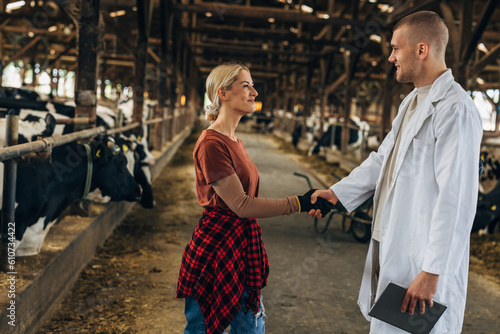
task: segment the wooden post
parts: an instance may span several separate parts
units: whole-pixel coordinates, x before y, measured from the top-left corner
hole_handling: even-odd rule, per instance
[[[134,95],[133,122],[138,122],[142,123],[143,114],[144,94],[146,90],[146,71],[148,52],[148,15],[147,15],[149,7],[153,5],[152,2],[145,0],[137,0],[136,4],[137,8],[137,15],[138,33],[135,57],[135,69],[134,73],[136,80],[133,90]],[[141,131],[141,127],[136,131]]]
[[[160,0],[160,24],[161,46],[161,58],[159,67],[160,69],[160,79],[158,89],[158,101],[155,118],[165,118],[165,105],[167,90],[167,61],[169,37],[168,31],[170,15],[170,1],[164,0]],[[155,138],[153,144],[154,149],[161,150],[163,139],[163,132],[164,124],[158,122],[155,126]]]
[[[386,77],[384,85],[384,94],[382,106],[382,124],[380,136],[380,142],[383,140],[391,127],[391,113],[393,97],[393,90],[394,82],[393,75],[395,66],[391,63],[387,62],[385,65],[385,69]]]
[[[78,60],[77,79],[75,87],[75,100],[76,104],[75,113],[75,117],[89,117],[95,126],[96,113],[95,109],[96,105],[96,85],[98,54],[98,44],[99,34],[98,27],[100,4],[100,0],[81,0],[81,12],[78,36]],[[88,126],[75,124],[75,132]]]
[[[0,86],[2,86],[2,80],[4,68],[5,64],[3,58],[3,32],[4,31],[0,30]],[[4,4],[4,0],[0,0],[0,14],[4,12],[4,8],[5,8]]]

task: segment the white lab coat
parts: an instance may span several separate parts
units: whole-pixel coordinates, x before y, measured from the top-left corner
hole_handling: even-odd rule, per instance
[[[468,270],[470,233],[477,206],[480,146],[482,135],[482,122],[478,111],[469,95],[454,81],[451,70],[447,70],[434,82],[426,99],[422,102],[409,122],[403,134],[386,203],[382,209],[379,257],[381,267],[376,299],[390,281],[407,287],[422,270],[439,275],[439,284],[434,299],[443,302],[448,308],[431,333],[461,333],[466,297]],[[373,206],[377,205],[379,193],[378,182],[383,174],[398,131],[408,105],[415,93],[416,88],[401,103],[397,117],[393,120],[392,129],[376,152],[372,152],[370,156],[346,178],[331,187],[348,212],[353,210],[375,193]],[[401,333],[402,331],[369,316],[371,294],[372,248],[370,244],[359,295],[358,303],[363,314],[371,323],[371,333]]]

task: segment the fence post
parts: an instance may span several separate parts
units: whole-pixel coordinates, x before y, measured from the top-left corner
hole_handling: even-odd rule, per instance
[[[17,168],[17,163],[14,158],[4,161],[3,190],[2,206],[1,227],[0,269],[6,272],[10,271],[15,272],[14,266],[10,267],[8,265],[8,261],[10,257],[8,250],[9,238],[9,232],[11,232],[10,239],[15,236],[9,228],[10,227],[15,229],[15,200],[16,190]],[[7,115],[6,118],[6,131],[5,142],[6,146],[16,145],[18,142],[18,128],[19,116]],[[14,248],[12,241],[10,249]]]

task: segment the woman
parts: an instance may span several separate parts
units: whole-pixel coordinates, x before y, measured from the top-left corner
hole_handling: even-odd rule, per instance
[[[248,155],[242,142],[235,135],[236,128],[242,116],[253,113],[255,108],[256,91],[248,68],[240,63],[225,63],[213,69],[207,79],[206,88],[211,104],[205,108],[208,120],[213,121],[210,127],[202,132],[195,146],[193,155],[195,164],[197,197],[200,204],[205,210],[184,252],[178,283],[177,298],[185,298],[185,314],[188,322],[184,333],[222,333],[227,326],[231,325],[230,333],[264,333],[264,309],[259,291],[266,285],[269,271],[268,258],[262,241],[261,230],[255,218],[270,217],[315,209],[320,209],[324,215],[330,211],[331,204],[323,200],[313,205],[309,202],[312,190],[304,195],[277,199],[258,198],[259,184],[258,170]]]

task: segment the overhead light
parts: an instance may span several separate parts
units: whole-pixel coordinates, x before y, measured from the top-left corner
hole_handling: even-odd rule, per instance
[[[378,4],[378,6],[377,6],[380,10],[383,13],[388,11],[390,7],[390,5],[386,4]]]
[[[373,34],[369,36],[369,39],[375,42],[380,43],[381,43],[381,36],[374,34]]]
[[[321,14],[319,13],[315,15],[318,16],[316,17],[323,19],[329,19],[330,17],[328,14],[324,13]]]
[[[372,61],[371,64],[373,67],[376,66],[377,66],[377,61]]]
[[[490,52],[489,51],[485,45],[484,43],[479,43],[477,46],[477,48],[481,51],[485,52],[486,53]]]
[[[392,13],[394,11],[394,7],[392,6],[390,6],[387,11],[388,13]]]
[[[206,12],[205,15],[207,17],[211,17],[214,15],[210,12]]]
[[[268,18],[268,22],[270,23],[274,23],[275,21],[275,19],[273,18]]]
[[[482,78],[478,77],[477,76],[476,81],[477,83],[481,85],[484,85],[485,83],[485,82]]]
[[[117,17],[122,16],[126,14],[126,11],[124,10],[121,10],[117,11],[109,13],[109,16],[112,17]]]
[[[49,55],[53,55],[57,53],[56,52],[54,49],[51,49],[49,53],[51,54]]]
[[[348,24],[348,25],[345,26],[346,29],[349,30],[353,27],[352,26]]]
[[[5,11],[8,13],[9,13],[14,10],[18,9],[25,5],[25,1],[17,1],[10,3],[6,5]]]
[[[289,44],[290,43],[286,40],[281,43],[285,46],[288,46]]]
[[[302,11],[307,13],[311,13],[313,12],[313,8],[310,7],[306,5],[302,5],[301,8]]]
[[[54,25],[54,26],[49,27],[48,30],[50,32],[54,32],[58,29],[57,26]]]
[[[342,47],[338,50],[343,53],[345,50],[346,49]]]
[[[33,38],[35,36],[34,32],[30,31],[26,34],[31,38]]]
[[[299,29],[294,27],[290,27],[290,32],[294,33],[298,33],[299,31]]]
[[[371,3],[377,3],[377,0],[367,0]]]

